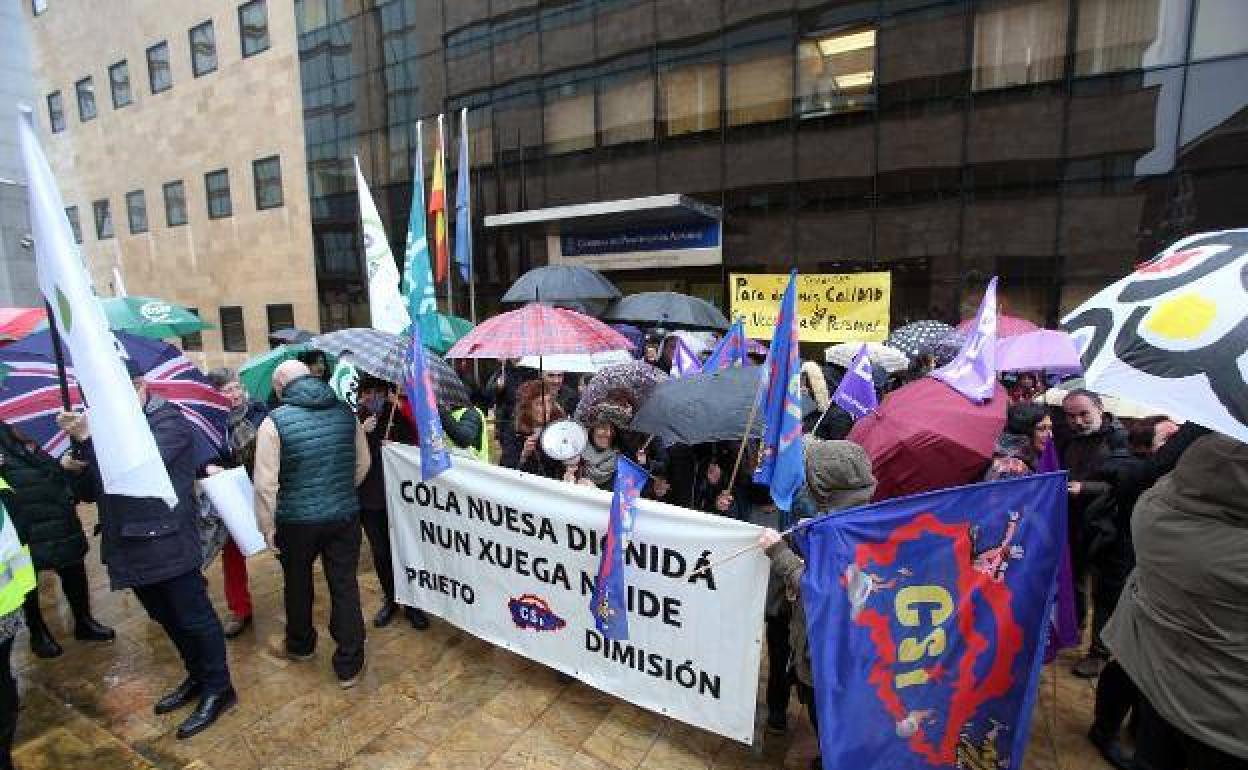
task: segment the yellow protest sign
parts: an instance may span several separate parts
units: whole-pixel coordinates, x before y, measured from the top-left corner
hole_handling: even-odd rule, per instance
[[[847,274],[799,274],[797,309],[800,342],[825,343],[852,341],[883,341],[888,334],[891,293],[891,273],[885,271]],[[730,311],[733,317],[744,316],[746,336],[753,338],[769,340],[772,336],[781,298],[788,281],[787,274],[734,274],[730,275]]]

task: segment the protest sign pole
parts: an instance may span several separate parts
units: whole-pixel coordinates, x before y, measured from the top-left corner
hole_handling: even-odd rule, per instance
[[[766,380],[760,380],[760,384],[752,404],[747,420],[732,472],[726,489],[731,495],[742,461],[745,448],[749,440],[752,428],[757,415],[761,392]]]
[[[62,345],[57,318],[54,314],[50,303],[45,299],[45,310],[49,323],[49,328],[57,371],[59,388],[63,408],[66,412],[71,410],[71,398],[69,389]]]

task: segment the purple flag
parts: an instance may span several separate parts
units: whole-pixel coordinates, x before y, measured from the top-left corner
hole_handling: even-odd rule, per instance
[[[681,337],[673,335],[674,342],[671,353],[671,363],[669,372],[672,377],[681,377],[691,374],[695,374],[701,372],[701,363],[698,358],[689,348]]]
[[[1080,639],[1075,604],[1073,584],[1073,574],[1068,543],[1064,543],[1061,551],[1057,577],[1056,599],[1053,607],[1044,658],[1045,663],[1051,662],[1060,650],[1078,646]],[[1054,442],[1050,439],[1038,461],[1036,471],[1041,474],[1061,471],[1060,461]]]
[[[629,636],[627,613],[627,590],[624,578],[624,556],[632,535],[636,502],[647,480],[648,472],[621,454],[617,459],[614,492],[605,542],[589,607],[597,629],[605,639],[627,640]]]
[[[878,398],[874,387],[872,365],[868,352],[868,346],[864,343],[854,358],[831,399],[855,420],[875,411],[878,406]]]
[[[451,460],[446,447],[432,382],[420,336],[414,335],[409,349],[404,384],[406,395],[411,405],[417,426],[421,459],[421,480],[425,482],[451,467]]]
[[[995,276],[987,286],[974,324],[956,357],[948,364],[930,374],[949,385],[972,401],[982,403],[990,400],[994,392],[997,377],[996,360],[997,334],[997,279]]]

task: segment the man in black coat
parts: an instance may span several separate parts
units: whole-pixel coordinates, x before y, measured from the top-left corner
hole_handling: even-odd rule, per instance
[[[227,666],[223,628],[207,593],[205,580],[201,572],[202,553],[193,484],[198,470],[193,450],[193,428],[175,405],[149,392],[138,368],[128,359],[126,363],[143,411],[171,481],[178,502],[171,510],[164,500],[105,494],[86,418],[82,413],[62,412],[57,419],[58,425],[82,445],[82,457],[88,464],[89,480],[97,500],[101,538],[101,557],[106,566],[113,590],[132,589],[151,618],[160,624],[181,655],[188,677],[153,706],[156,714],[169,713],[199,699],[196,709],[176,730],[179,740],[200,733],[237,702]]]

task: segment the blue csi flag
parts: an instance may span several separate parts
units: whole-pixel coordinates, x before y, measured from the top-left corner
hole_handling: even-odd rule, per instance
[[[731,326],[719,342],[701,368],[701,373],[712,373],[735,366],[747,366],[747,344],[744,330],[743,319],[738,318]]]
[[[647,471],[622,455],[617,458],[613,498],[605,543],[589,608],[598,631],[605,638],[615,640],[627,640],[629,636],[627,614],[627,591],[624,579],[624,555],[632,534],[636,502],[647,480]]]
[[[404,386],[406,395],[412,407],[417,427],[421,460],[421,474],[423,482],[432,478],[451,467],[451,459],[446,447],[431,378],[427,365],[425,350],[419,339],[414,336],[409,347]]]
[[[800,380],[801,363],[796,318],[796,291],[797,271],[792,271],[788,285],[782,298],[774,332],[763,373],[768,378],[761,392],[760,413],[763,424],[763,443],[759,466],[752,477],[755,482],[769,486],[772,500],[780,510],[790,511],[794,497],[805,481],[805,468],[803,455]]]
[[[472,219],[469,199],[470,175],[467,116],[467,108],[462,108],[460,120],[460,134],[457,179],[454,255],[454,260],[464,281],[469,281],[472,271]]]
[[[1054,473],[960,487],[880,503],[814,521],[796,534],[807,565],[801,582],[820,722],[831,727],[819,733],[824,767],[885,767],[901,770],[976,768],[1014,770],[1022,767],[1066,530],[1066,474]]]
[[[868,346],[864,343],[858,354],[855,356],[833,395],[831,399],[856,421],[867,414],[875,411],[878,406],[878,398],[874,387],[872,365],[868,352]]]

